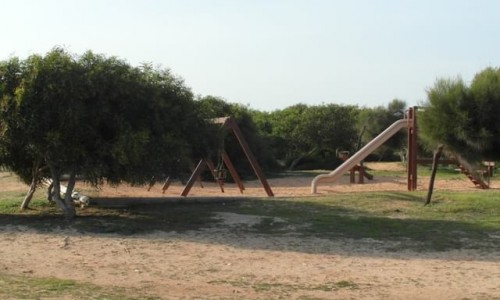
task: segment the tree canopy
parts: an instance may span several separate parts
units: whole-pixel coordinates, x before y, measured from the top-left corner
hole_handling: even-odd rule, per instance
[[[13,58],[0,63],[0,164],[9,168],[27,182],[33,181],[35,171],[45,170],[43,176],[49,176],[56,184],[52,198],[69,217],[74,213],[70,198],[75,176],[79,175],[92,184],[98,185],[105,180],[115,184],[123,181],[135,184],[143,183],[155,176],[159,177],[165,174],[174,174],[183,169],[185,160],[204,151],[203,143],[209,143],[205,132],[209,126],[203,119],[196,108],[191,91],[167,70],[149,66],[133,67],[123,60],[87,52],[80,56],[73,55],[57,47],[44,56],[33,55],[24,60]],[[63,174],[69,175],[68,188],[65,199],[59,199],[59,180]]]
[[[488,68],[476,74],[469,86],[461,78],[451,79],[439,79],[428,92],[428,99],[425,104],[425,112],[419,115],[422,137],[430,147],[434,147],[438,144],[445,144],[449,150],[466,157],[472,161],[476,161],[486,159],[495,160],[500,158],[500,124],[497,119],[500,114],[500,68]]]
[[[373,108],[365,108],[361,109],[358,117],[359,139],[360,146],[366,144],[397,120],[403,118],[405,111],[407,107],[406,102],[399,99],[394,99],[386,105]],[[396,153],[400,155],[406,144],[406,133],[400,132],[391,138],[382,146],[372,154],[372,157],[382,160],[387,159],[392,159]]]
[[[315,106],[310,106],[303,104],[297,104],[284,109],[275,111],[266,115],[261,115],[258,123],[261,127],[261,131],[273,139],[275,156],[288,168],[292,169],[302,162],[302,168],[331,168],[338,163],[335,149],[352,150],[357,139],[356,122],[358,111],[357,106],[346,106],[334,104],[330,104]],[[310,163],[305,164],[306,160]]]

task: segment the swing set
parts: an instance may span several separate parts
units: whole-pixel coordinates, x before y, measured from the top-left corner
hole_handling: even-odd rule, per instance
[[[202,188],[201,177],[202,173],[208,168],[219,187],[222,193],[224,193],[224,184],[229,173],[243,195],[245,188],[229,156],[224,148],[224,143],[219,151],[219,160],[217,166],[214,163],[210,158],[201,158],[194,169],[182,191],[181,196],[186,197],[189,193],[194,184],[198,181]],[[243,151],[255,174],[260,181],[268,197],[273,197],[274,194],[255,157],[249,147],[248,144],[235,120],[229,117],[223,117],[210,120],[215,124],[220,124],[222,128],[233,133],[237,139]],[[168,176],[162,188],[163,192],[167,190],[173,180]]]

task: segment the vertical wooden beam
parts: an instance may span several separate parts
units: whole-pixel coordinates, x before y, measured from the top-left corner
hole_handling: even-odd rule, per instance
[[[425,204],[426,205],[430,204],[433,192],[435,179],[437,168],[438,168],[439,160],[441,156],[444,145],[443,146],[442,144],[438,146],[434,152],[433,157],[432,170],[429,185],[428,192]]]
[[[197,179],[201,174],[206,166],[205,161],[204,159],[201,159],[193,172],[190,177],[186,185],[180,195],[186,197],[189,193],[190,190]]]
[[[417,132],[416,111],[416,107],[411,107],[408,111],[407,119],[408,121],[408,145],[407,170],[407,174],[408,190],[412,191],[416,190],[417,186]]]
[[[242,148],[248,160],[256,175],[260,181],[266,192],[269,197],[273,197],[274,195],[255,157],[251,151],[245,139],[244,138],[242,133],[235,121],[229,118],[223,125],[231,129],[232,129]]]
[[[224,149],[222,152],[222,158],[224,163],[227,167],[233,179],[237,185],[241,193],[243,194],[244,189],[245,189],[243,184],[237,172],[228,155],[226,151]]]
[[[364,184],[364,168],[362,166],[358,166],[358,183],[360,184]]]

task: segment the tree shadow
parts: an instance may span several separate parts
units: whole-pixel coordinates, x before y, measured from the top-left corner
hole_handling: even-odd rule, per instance
[[[395,214],[384,216],[370,214],[365,211],[330,204],[281,199],[231,199],[217,198],[218,201],[161,203],[144,204],[144,199],[138,199],[127,207],[117,208],[88,208],[79,210],[77,219],[69,223],[62,216],[50,214],[0,214],[0,231],[19,228],[28,229],[37,232],[69,235],[73,234],[105,237],[109,235],[114,237],[158,239],[168,241],[172,239],[192,241],[209,244],[216,243],[246,249],[262,249],[276,251],[291,251],[320,254],[339,254],[376,257],[396,257],[409,258],[455,250],[471,250],[494,255],[497,260],[500,249],[500,233],[473,222],[451,220],[419,219]],[[389,193],[386,197],[413,202],[422,200],[417,196]],[[238,217],[243,221],[246,216],[256,216],[253,223],[238,222]],[[235,217],[237,221],[228,224],[223,215],[229,215]],[[479,259],[492,260],[491,255],[485,255]]]

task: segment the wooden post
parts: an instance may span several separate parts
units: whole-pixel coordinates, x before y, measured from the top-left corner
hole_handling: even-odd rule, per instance
[[[193,172],[186,185],[180,195],[186,197],[189,193],[190,190],[196,181],[198,177],[199,177],[206,166],[205,160],[203,159],[201,159]]]
[[[169,187],[172,181],[170,177],[171,176],[168,176],[165,181],[162,187],[162,193],[166,193],[165,192]]]
[[[416,107],[411,107],[408,111],[407,117],[408,123],[408,141],[407,170],[407,174],[408,190],[412,191],[416,190],[417,186],[417,134],[416,111]]]
[[[237,185],[241,193],[243,194],[244,189],[245,189],[243,184],[237,172],[228,155],[225,150],[223,151],[222,152],[222,159],[224,163],[227,167],[233,179]]]
[[[362,166],[358,166],[358,179],[359,177],[358,182],[360,184],[364,184],[364,168]]]
[[[232,129],[242,148],[248,160],[256,175],[260,181],[266,192],[269,197],[273,197],[274,195],[255,157],[251,151],[241,131],[235,122],[235,121],[229,118],[226,121],[224,125],[231,129]]]
[[[434,150],[432,169],[429,185],[429,187],[427,197],[425,204],[426,205],[430,204],[433,191],[435,178],[439,160],[441,156],[443,148],[443,145],[439,145],[435,151]]]

